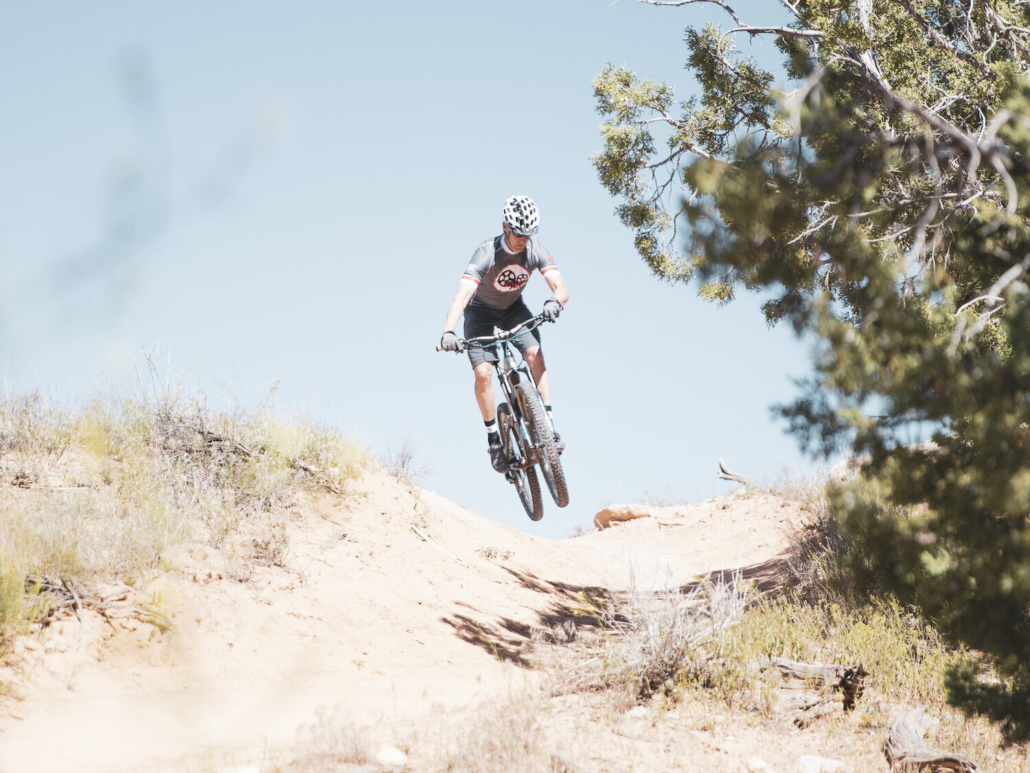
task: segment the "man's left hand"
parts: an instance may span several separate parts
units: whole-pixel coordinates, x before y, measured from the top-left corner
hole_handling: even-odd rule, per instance
[[[561,304],[556,299],[552,298],[545,302],[543,308],[542,315],[546,321],[552,322],[556,320],[563,308]]]

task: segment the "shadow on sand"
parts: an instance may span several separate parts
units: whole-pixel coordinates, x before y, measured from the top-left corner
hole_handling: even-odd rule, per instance
[[[458,613],[441,618],[461,639],[490,653],[500,660],[526,667],[531,665],[525,654],[535,634],[546,640],[555,640],[559,629],[569,621],[579,629],[600,627],[600,620],[594,610],[604,605],[609,590],[600,586],[576,585],[543,579],[530,572],[522,572],[506,567],[504,568],[521,586],[544,596],[543,603],[535,612],[536,618],[531,624],[483,611],[480,619],[472,614]],[[753,582],[756,589],[764,595],[774,595],[779,592],[786,565],[783,558],[776,558],[745,567],[713,571],[706,577],[715,582],[730,582],[737,572],[743,580]],[[680,588],[685,593],[696,589],[705,578],[700,577]],[[473,613],[481,611],[461,603]]]

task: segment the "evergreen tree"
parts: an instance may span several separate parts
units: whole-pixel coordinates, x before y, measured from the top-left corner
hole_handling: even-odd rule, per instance
[[[604,146],[594,159],[602,184],[620,201],[616,213],[634,232],[637,252],[660,279],[677,282],[697,281],[702,298],[726,303],[740,287],[770,294],[763,311],[770,324],[784,320],[819,342],[814,376],[795,403],[780,409],[805,448],[817,453],[846,448],[867,460],[860,480],[832,492],[833,511],[857,542],[850,569],[856,582],[885,589],[920,607],[949,638],[985,654],[1002,678],[983,681],[972,664],[953,671],[948,688],[954,703],[1002,722],[1010,741],[1030,737],[1030,286],[1030,12],[1027,2],[1002,0],[782,0],[790,21],[783,27],[749,26],[722,0],[639,0],[653,5],[718,7],[732,28],[711,24],[686,30],[687,62],[702,87],[702,96],[677,105],[672,88],[609,64],[594,82]],[[775,76],[736,48],[741,36],[773,37],[793,91],[775,90]],[[912,438],[928,432],[933,443],[906,446]]]

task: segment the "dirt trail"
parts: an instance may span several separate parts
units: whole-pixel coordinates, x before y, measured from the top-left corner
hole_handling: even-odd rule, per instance
[[[174,615],[175,629],[162,635],[152,626],[129,620],[112,625],[93,612],[52,625],[40,639],[27,638],[18,643],[25,676],[15,687],[25,699],[5,701],[0,719],[0,773],[34,772],[199,770],[186,760],[214,759],[226,750],[255,750],[288,743],[325,710],[364,721],[421,715],[437,706],[460,706],[535,676],[521,661],[534,629],[557,625],[574,615],[586,590],[624,586],[632,565],[638,584],[687,583],[705,572],[742,568],[761,583],[785,545],[785,527],[804,518],[794,505],[770,496],[728,497],[699,505],[655,509],[656,516],[566,540],[547,540],[505,526],[374,470],[355,482],[346,496],[307,497],[279,520],[290,544],[282,566],[262,564],[244,554],[229,563],[222,553],[192,545],[173,558],[176,570],[149,588]],[[254,527],[253,538],[268,539],[268,523]]]

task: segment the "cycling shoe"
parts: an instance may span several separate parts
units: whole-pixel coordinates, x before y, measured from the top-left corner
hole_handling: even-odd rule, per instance
[[[510,467],[510,463],[506,456],[502,445],[498,444],[490,444],[488,451],[493,469],[498,472],[506,472]]]
[[[555,431],[553,434],[555,443],[555,448],[558,453],[562,453],[565,449],[565,443],[561,438],[558,432]]]

